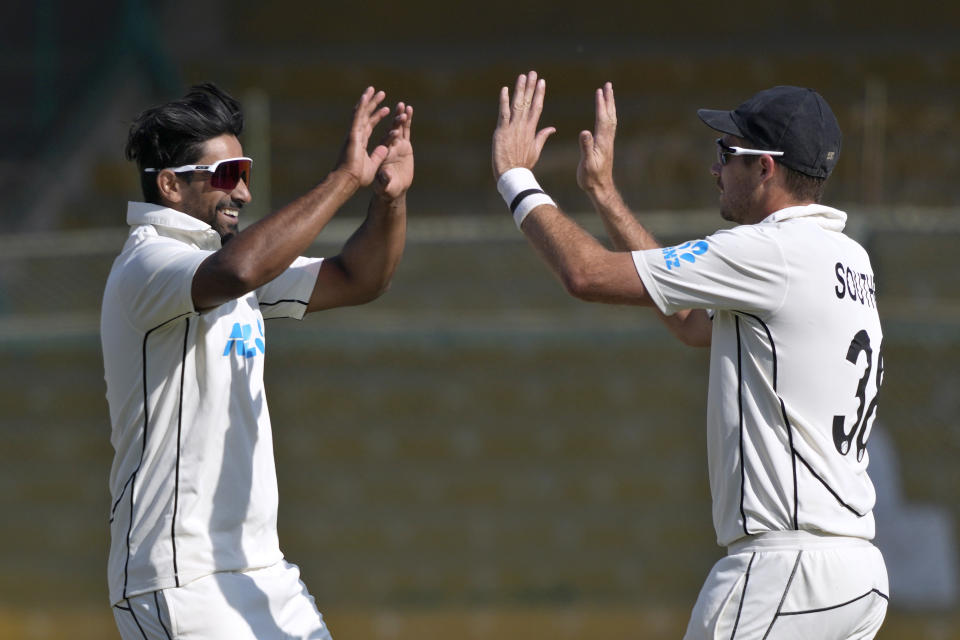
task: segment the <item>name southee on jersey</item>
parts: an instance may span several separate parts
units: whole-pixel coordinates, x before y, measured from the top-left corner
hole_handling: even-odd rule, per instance
[[[840,299],[845,298],[876,309],[876,298],[875,279],[873,273],[862,273],[838,261],[835,265],[835,272],[837,283],[834,289],[836,297]]]

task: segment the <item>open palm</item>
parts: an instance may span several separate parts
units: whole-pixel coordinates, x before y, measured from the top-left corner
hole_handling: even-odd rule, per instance
[[[595,193],[603,189],[613,187],[613,166],[614,144],[617,122],[615,102],[611,83],[606,83],[603,88],[597,89],[595,95],[596,109],[595,132],[582,131],[579,136],[581,151],[580,161],[577,170],[577,182],[581,189],[589,193]]]
[[[377,123],[390,112],[388,107],[378,107],[385,97],[384,91],[377,91],[372,87],[368,87],[362,95],[355,108],[351,127],[340,154],[339,168],[355,178],[360,187],[370,185],[388,152],[386,145],[380,144],[368,154],[367,145]]]
[[[381,144],[387,148],[387,154],[376,173],[376,180],[373,184],[374,190],[379,194],[392,199],[402,196],[411,185],[414,173],[414,158],[411,140],[411,126],[413,114],[413,107],[400,102],[396,108],[392,127]]]

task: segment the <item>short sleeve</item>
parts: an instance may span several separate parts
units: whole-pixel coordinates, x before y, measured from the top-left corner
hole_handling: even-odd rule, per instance
[[[779,309],[785,298],[788,283],[784,256],[775,237],[768,231],[757,224],[718,232],[703,239],[686,242],[677,246],[632,252],[635,265],[640,277],[657,307],[667,315],[683,309],[698,308],[718,310],[735,310],[762,314]]]
[[[194,274],[201,263],[211,252],[195,248],[178,241],[161,238],[155,238],[134,244],[128,253],[120,258],[124,263],[118,282],[118,297],[126,302],[125,307],[131,324],[146,331],[178,316],[195,313],[192,297],[192,283]]]
[[[261,313],[265,319],[278,318],[288,318],[303,319],[315,285],[323,258],[298,257],[285,271],[272,281],[257,289],[256,293]]]

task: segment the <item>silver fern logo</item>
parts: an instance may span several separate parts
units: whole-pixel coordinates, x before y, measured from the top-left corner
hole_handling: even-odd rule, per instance
[[[691,263],[695,263],[698,256],[705,254],[708,250],[709,246],[707,242],[703,240],[690,241],[678,246],[665,248],[663,250],[664,259],[668,270],[673,270],[678,269],[682,266],[683,262]]]

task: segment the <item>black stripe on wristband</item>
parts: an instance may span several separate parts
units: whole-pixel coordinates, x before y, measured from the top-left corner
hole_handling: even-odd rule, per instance
[[[511,203],[510,208],[511,213],[515,213],[516,210],[522,201],[527,197],[531,195],[537,194],[541,194],[546,193],[540,189],[530,188],[532,189],[527,189],[518,193]]]

